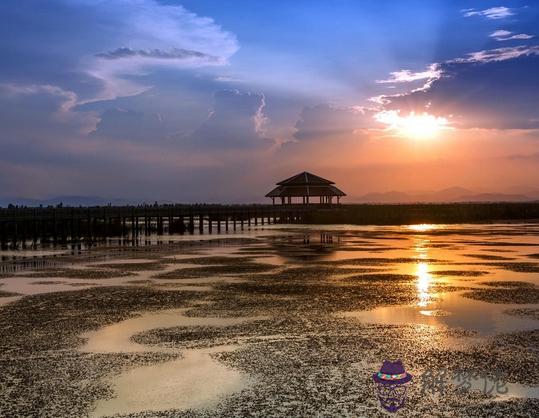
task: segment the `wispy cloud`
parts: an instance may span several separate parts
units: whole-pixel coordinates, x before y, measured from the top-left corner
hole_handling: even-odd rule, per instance
[[[512,9],[502,6],[497,6],[499,7],[494,7],[483,10],[469,9],[465,9],[461,10],[464,16],[464,17],[481,16],[485,17],[489,19],[502,19],[511,16],[515,14]]]
[[[123,46],[113,50],[101,52],[85,59],[81,64],[83,71],[101,82],[104,88],[93,100],[111,99],[117,97],[138,94],[149,88],[137,82],[130,76],[144,74],[156,67],[170,67],[189,68],[213,65],[226,65],[230,57],[240,48],[235,35],[222,29],[213,19],[200,16],[187,10],[183,6],[163,4],[152,0],[119,0],[112,2],[102,2],[92,3],[94,12],[107,23],[106,30],[110,40],[109,44]],[[89,0],[78,0],[85,3]]]
[[[510,47],[479,51],[470,53],[464,58],[458,58],[448,62],[461,63],[483,63],[499,61],[504,61],[528,55],[539,55],[539,46],[520,46],[516,47]]]
[[[498,30],[493,32],[488,36],[495,39],[498,41],[517,40],[526,40],[530,39],[534,37],[533,35],[523,34],[512,34],[514,33],[506,30]]]
[[[152,59],[181,60],[200,60],[212,62],[216,62],[221,60],[221,58],[197,51],[179,48],[173,48],[169,50],[153,49],[149,50],[139,49],[137,50],[125,47],[122,47],[108,52],[96,54],[96,57],[111,60],[130,58],[137,57]]]
[[[390,78],[383,80],[377,80],[376,82],[381,84],[394,83],[400,83],[411,82],[421,80],[430,80],[435,79],[440,77],[441,71],[439,65],[435,63],[428,66],[428,67],[425,71],[415,72],[408,70],[402,70],[390,73]]]
[[[506,37],[512,34],[512,32],[511,31],[503,30],[496,30],[489,35],[489,37],[498,38],[502,37]]]

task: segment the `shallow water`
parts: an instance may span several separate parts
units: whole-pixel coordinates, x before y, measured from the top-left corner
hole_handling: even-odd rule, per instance
[[[514,308],[516,304],[495,304],[466,298],[461,296],[461,292],[439,293],[435,299],[431,299],[426,303],[420,303],[412,305],[383,307],[367,311],[342,312],[341,317],[352,318],[365,323],[392,325],[421,324],[439,327],[458,328],[476,332],[481,335],[493,335],[499,333],[538,329],[539,322],[535,320],[508,316],[504,311]],[[532,304],[519,304],[518,308],[533,308],[537,306]]]
[[[111,384],[115,394],[114,398],[97,402],[92,413],[94,417],[141,412],[147,410],[157,411],[171,409],[203,409],[210,408],[222,398],[240,390],[248,384],[248,376],[223,365],[211,357],[212,354],[233,350],[238,347],[222,346],[207,348],[179,350],[172,348],[139,344],[132,340],[133,335],[158,328],[201,326],[223,327],[233,325],[262,318],[212,318],[188,317],[184,315],[185,309],[148,313],[81,335],[88,340],[79,350],[91,353],[127,353],[156,352],[181,354],[181,358],[156,364],[129,369],[112,379]]]
[[[0,279],[1,291],[18,293],[23,296],[0,297],[0,306],[14,302],[25,295],[68,291],[95,286],[148,286],[166,290],[184,290],[208,294],[197,302],[211,304],[213,292],[222,285],[242,283],[249,280],[248,275],[230,274],[177,279],[159,279],[158,274],[184,268],[204,268],[204,265],[182,263],[183,259],[212,256],[251,257],[252,261],[278,266],[277,271],[305,266],[313,267],[370,268],[380,272],[409,275],[409,287],[416,299],[415,303],[402,305],[389,304],[370,310],[343,310],[331,315],[361,324],[402,325],[413,324],[441,329],[473,331],[473,336],[446,338],[446,348],[464,350],[497,334],[539,329],[539,321],[530,318],[507,315],[505,311],[516,308],[538,308],[539,304],[494,303],[468,298],[462,295],[471,289],[496,289],[496,282],[522,282],[539,286],[539,271],[529,267],[539,266],[539,259],[530,255],[539,254],[539,224],[497,224],[484,225],[353,226],[349,225],[308,226],[304,225],[276,225],[250,229],[237,234],[167,237],[166,242],[195,241],[232,237],[253,238],[258,241],[246,243],[226,242],[198,246],[195,252],[169,251],[161,257],[162,267],[156,270],[135,270],[131,276],[94,279],[56,277],[38,278],[25,276],[46,266],[40,264],[40,256],[46,262],[48,253],[37,254],[37,264],[28,249],[23,254],[12,251],[5,257],[24,261],[15,269],[3,269],[14,276]],[[94,406],[93,416],[118,413],[133,413],[150,410],[213,408],[221,400],[249,386],[253,381],[249,376],[222,364],[212,356],[217,353],[237,349],[229,346],[180,350],[174,347],[142,345],[132,340],[133,336],[153,329],[196,326],[217,327],[236,325],[262,318],[254,316],[217,318],[185,315],[186,308],[153,312],[141,312],[139,316],[83,334],[87,341],[78,350],[88,353],[167,353],[182,356],[176,359],[152,365],[133,367],[109,379],[115,398],[98,401]],[[137,264],[156,261],[143,251],[125,259],[121,255],[107,258],[105,245],[93,248],[101,252],[98,261],[85,259],[83,250],[80,262],[71,260],[67,267],[87,270],[106,269],[107,264]],[[496,397],[501,400],[511,396],[538,398],[538,388],[510,382],[508,394]],[[151,236],[146,245],[159,249],[158,239]],[[473,382],[472,389],[481,390],[482,381]],[[241,337],[242,344],[251,344],[250,337]],[[503,263],[519,264],[512,269],[507,267]],[[444,289],[444,285],[467,290]],[[265,273],[258,273],[258,280],[263,280]],[[279,335],[259,337],[280,339]],[[335,275],[330,280],[338,280],[343,276]],[[483,282],[495,282],[493,288]]]
[[[112,380],[112,386],[115,394],[115,398],[98,401],[94,406],[91,416],[96,417],[108,416],[116,414],[127,414],[148,411],[161,411],[171,409],[208,409],[214,406],[220,399],[239,391],[248,384],[249,378],[245,375],[233,369],[224,366],[212,358],[210,354],[233,350],[234,347],[221,347],[203,349],[183,350],[181,359],[166,362],[153,365],[134,368],[123,373]]]
[[[126,353],[145,352],[178,352],[178,350],[170,349],[162,347],[142,345],[135,342],[131,339],[134,335],[158,328],[164,328],[198,326],[208,326],[219,327],[240,324],[247,321],[262,319],[257,317],[237,318],[219,318],[197,317],[184,316],[186,309],[178,309],[144,313],[139,316],[123,321],[108,326],[82,335],[82,337],[87,339],[86,343],[80,348],[80,351],[94,353],[118,353],[122,352]]]

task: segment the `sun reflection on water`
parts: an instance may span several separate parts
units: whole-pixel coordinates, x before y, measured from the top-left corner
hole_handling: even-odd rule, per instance
[[[431,295],[429,291],[432,283],[433,277],[429,272],[429,268],[428,264],[424,262],[417,263],[417,268],[416,272],[417,278],[416,286],[417,288],[419,301],[418,306],[422,307],[426,307],[431,301]]]
[[[431,241],[420,235],[414,236],[414,243],[413,248],[417,262],[414,274],[417,276],[416,285],[418,301],[417,306],[424,308],[431,303],[434,295],[432,293],[431,287],[433,283],[433,277],[430,273],[429,256],[430,245]],[[416,224],[414,225],[409,225],[408,228],[416,232],[424,232],[439,228],[438,225],[430,224]],[[428,315],[427,311],[422,311],[422,315]]]
[[[421,223],[423,224],[418,224],[408,225],[408,229],[409,229],[416,232],[425,232],[437,229],[440,227],[437,225],[433,224]]]

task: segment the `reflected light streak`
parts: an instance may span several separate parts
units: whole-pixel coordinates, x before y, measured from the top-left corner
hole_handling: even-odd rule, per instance
[[[433,279],[432,275],[428,271],[429,268],[427,263],[421,262],[417,266],[416,276],[417,276],[416,288],[417,287],[419,301],[418,306],[422,307],[426,307],[431,301],[431,295],[429,291]]]
[[[418,224],[410,225],[409,224],[408,229],[416,232],[425,232],[433,230],[438,228],[438,225],[432,224],[428,224],[424,223],[422,224]]]

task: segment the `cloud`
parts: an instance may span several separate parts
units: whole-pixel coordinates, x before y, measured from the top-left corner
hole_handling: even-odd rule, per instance
[[[511,31],[503,30],[497,30],[493,32],[488,36],[491,37],[496,38],[501,37],[505,37],[511,35],[512,33]]]
[[[400,135],[417,138],[429,138],[438,134],[442,130],[451,129],[449,122],[445,117],[431,115],[425,112],[421,114],[417,114],[413,111],[407,115],[403,116],[399,110],[382,110],[374,115],[375,120],[385,125],[389,131]]]
[[[390,73],[390,78],[383,80],[377,80],[376,82],[381,84],[411,82],[421,80],[432,80],[440,77],[440,69],[438,64],[430,64],[425,71],[415,72],[408,70],[402,70]]]
[[[505,48],[475,52],[463,58],[453,60],[440,64],[441,72],[440,78],[433,81],[428,88],[391,96],[384,96],[379,100],[383,110],[399,110],[404,113],[411,112],[421,113],[426,112],[433,115],[451,118],[452,125],[458,128],[534,129],[539,127],[539,88],[536,79],[539,69],[539,47],[523,47]]]
[[[151,88],[158,78],[153,75],[160,70],[195,69],[228,65],[229,59],[240,49],[236,35],[223,28],[211,18],[194,13],[175,3],[156,0],[116,0],[112,1],[80,0],[54,0],[46,2],[34,2],[11,0],[3,0],[0,4],[4,45],[0,62],[1,81],[31,84],[53,85],[75,92],[80,103],[138,94]]]
[[[123,46],[114,50],[89,54],[79,64],[80,70],[101,81],[104,87],[94,100],[99,100],[138,94],[150,88],[150,85],[137,81],[137,77],[159,68],[193,68],[226,65],[230,57],[238,51],[239,45],[235,35],[222,29],[213,19],[190,12],[182,6],[162,3],[152,0],[119,0],[112,2],[91,2],[87,0],[77,0],[77,5],[91,7],[95,25],[103,27],[107,38],[106,46],[114,44]],[[81,14],[85,10],[81,6]]]
[[[263,94],[243,93],[237,90],[222,90],[215,93],[214,98],[214,105],[206,121],[187,138],[192,147],[201,148],[211,147],[217,149],[236,149],[243,148],[250,149],[270,145],[270,140],[265,135],[265,127],[267,120],[264,114],[265,99]]]
[[[479,51],[470,53],[464,58],[458,58],[447,62],[452,63],[483,63],[510,60],[524,56],[528,56],[539,55],[539,46],[519,46],[517,47],[510,47]]]
[[[526,161],[539,162],[539,152],[535,153],[529,154],[517,154],[511,155],[507,157],[509,160],[519,160]]]
[[[502,6],[497,6],[499,7],[494,7],[483,10],[469,9],[463,9],[461,12],[463,13],[464,17],[481,16],[485,17],[489,19],[502,19],[514,15],[512,9]]]
[[[353,135],[357,130],[366,129],[372,126],[371,110],[367,109],[355,107],[339,107],[328,104],[320,104],[312,107],[304,107],[299,118],[295,125],[296,131],[294,137],[299,140],[312,140],[342,136],[347,135]]]
[[[114,109],[108,109],[104,111],[99,122],[97,123],[96,128],[90,135],[93,136],[124,139],[129,140],[142,140],[151,143],[156,140],[165,138],[165,125],[160,115],[156,113],[146,113],[123,109],[116,108]]]
[[[158,49],[146,50],[136,50],[126,47],[122,47],[105,53],[96,54],[96,57],[111,60],[137,57],[161,60],[161,59],[170,60],[198,60],[210,62],[217,62],[221,59],[216,56],[210,55],[197,51],[189,50],[178,48],[173,48],[167,51]]]
[[[525,34],[518,34],[512,35],[513,32],[512,32],[505,30],[498,30],[493,32],[488,36],[495,39],[498,41],[517,40],[526,40],[531,39],[535,36],[531,35]]]
[[[2,110],[0,114],[0,143],[7,141],[27,139],[36,139],[44,141],[60,134],[76,134],[88,131],[95,122],[95,118],[87,113],[72,112],[78,98],[75,93],[56,86],[44,85],[0,84],[0,106]]]

